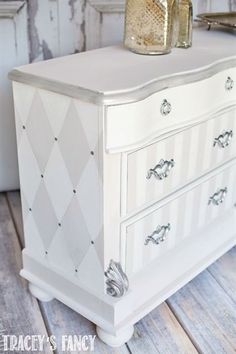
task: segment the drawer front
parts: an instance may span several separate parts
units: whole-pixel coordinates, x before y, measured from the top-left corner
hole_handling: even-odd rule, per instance
[[[132,153],[128,154],[127,165],[127,183],[126,203],[127,207],[123,214],[129,213],[137,209],[147,206],[204,174],[205,173],[232,158],[236,156],[236,109],[234,108],[206,122],[202,123],[175,135]],[[126,184],[125,178],[124,184]]]
[[[144,144],[149,143],[152,139],[165,133],[206,119],[211,114],[228,105],[232,102],[236,103],[236,68],[221,72],[207,79],[193,83],[180,86],[164,90],[156,93],[143,100],[133,103],[108,107],[106,113],[106,130],[105,134],[106,142],[106,150],[109,152],[121,152],[130,150]]]
[[[215,176],[211,177],[173,200],[144,216],[137,216],[133,222],[123,228],[124,231],[121,238],[122,260],[126,273],[130,276],[135,274],[152,261],[165,254],[167,251],[172,249],[189,237],[197,237],[198,233],[207,225],[214,222],[214,220],[236,206],[236,190],[235,186],[236,176],[236,164],[226,168]]]

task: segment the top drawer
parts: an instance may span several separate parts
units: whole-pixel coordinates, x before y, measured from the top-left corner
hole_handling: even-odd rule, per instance
[[[227,106],[231,102],[236,102],[236,68],[221,72],[208,79],[158,92],[141,101],[123,105],[111,106],[107,107],[106,118],[106,150],[109,152],[116,152],[127,151],[149,142],[153,139],[163,134],[195,123],[209,118],[209,113],[214,113],[221,108]]]

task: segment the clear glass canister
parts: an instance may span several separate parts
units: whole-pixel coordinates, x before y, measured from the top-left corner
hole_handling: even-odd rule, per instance
[[[125,30],[125,37],[124,42],[125,46],[136,53],[145,54],[165,54],[170,52],[173,45],[173,35],[175,30],[175,26],[177,22],[176,19],[178,12],[177,0],[127,0],[126,3]]]

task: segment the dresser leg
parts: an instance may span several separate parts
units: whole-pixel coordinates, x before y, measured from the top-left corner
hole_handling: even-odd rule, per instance
[[[115,334],[111,334],[100,327],[98,326],[97,325],[96,329],[98,336],[103,342],[112,347],[119,347],[126,343],[132,336],[134,331],[134,326],[130,326],[120,330],[114,335]]]
[[[39,300],[45,302],[49,302],[49,301],[53,300],[53,297],[37,286],[30,282],[29,283],[28,287],[31,294]]]

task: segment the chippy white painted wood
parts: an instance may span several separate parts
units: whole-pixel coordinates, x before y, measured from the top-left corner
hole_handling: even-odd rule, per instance
[[[37,1],[28,3],[29,32],[30,46],[30,61],[36,61],[73,53],[83,50],[85,48],[84,29],[84,1],[76,0],[72,1],[56,0]]]
[[[124,19],[125,4],[124,0],[89,0],[86,5],[85,35],[86,37],[86,49],[93,49],[121,42],[123,37]]]
[[[5,1],[0,3],[0,113],[0,190],[14,189],[19,187],[16,147],[15,132],[14,116],[11,90],[10,83],[7,77],[7,73],[16,65],[20,65],[28,62],[28,50],[27,27],[26,7],[24,1]]]
[[[112,346],[121,345],[133,332],[133,324],[190,280],[235,244],[235,192],[233,188],[235,177],[235,149],[232,143],[232,154],[216,157],[219,166],[212,164],[212,151],[204,151],[210,158],[203,161],[195,145],[199,138],[204,143],[207,138],[200,126],[200,122],[213,120],[221,133],[226,123],[229,130],[235,117],[236,89],[234,85],[236,56],[233,38],[224,33],[208,32],[199,29],[194,32],[200,43],[187,51],[176,50],[167,65],[160,56],[150,58],[137,56],[118,46],[22,67],[12,72],[14,92],[22,196],[26,246],[23,252],[24,266],[20,274],[35,286],[66,304],[95,323],[101,339]],[[123,127],[123,135],[134,140],[129,144],[130,154],[140,149],[147,149],[148,139],[141,141],[139,137],[146,125],[139,125],[139,111],[148,116],[157,102],[151,98],[164,93],[169,103],[161,100],[157,106],[156,124],[150,135],[154,141],[164,139],[164,146],[172,135],[177,137],[175,149],[181,148],[179,135],[186,127],[186,121],[194,129],[188,138],[189,150],[199,154],[197,159],[185,156],[187,163],[183,168],[189,175],[193,174],[191,182],[174,192],[167,185],[165,197],[158,196],[149,207],[144,199],[140,210],[131,215],[125,215],[121,204],[125,199],[126,189],[123,183],[127,170],[127,144],[122,135],[108,128],[108,122],[112,111],[114,125],[121,120],[128,122]],[[145,245],[143,237],[152,233],[151,225],[155,228],[157,222],[161,224],[166,223],[174,224],[173,238],[167,238],[157,230],[149,239],[155,249],[149,253],[149,244]],[[98,72],[95,66],[88,77],[86,68],[98,57],[103,65]],[[138,119],[129,124],[130,108],[139,104],[141,109],[134,111]],[[226,147],[233,142],[231,134],[218,140]],[[119,145],[119,151],[112,151],[107,148],[107,141]],[[118,65],[109,59],[113,53],[119,54]],[[196,106],[193,101],[203,93],[205,99]],[[166,242],[168,250],[162,258],[162,243]],[[128,66],[136,69],[135,77],[130,71],[123,75]],[[104,96],[111,94],[113,102],[104,100]],[[201,162],[211,171],[200,170]],[[126,247],[126,230],[131,229]],[[117,113],[122,106],[122,116]],[[134,102],[130,103],[130,91]],[[210,134],[211,145],[214,136]],[[219,43],[223,44],[219,53]],[[164,126],[165,136],[161,135]],[[184,178],[182,173],[177,180]],[[145,61],[151,65],[144,66]]]
[[[21,9],[25,5],[25,1],[23,0],[19,0],[21,1],[6,1],[0,2],[0,18],[3,19],[3,18],[8,19],[14,19],[14,18]]]

